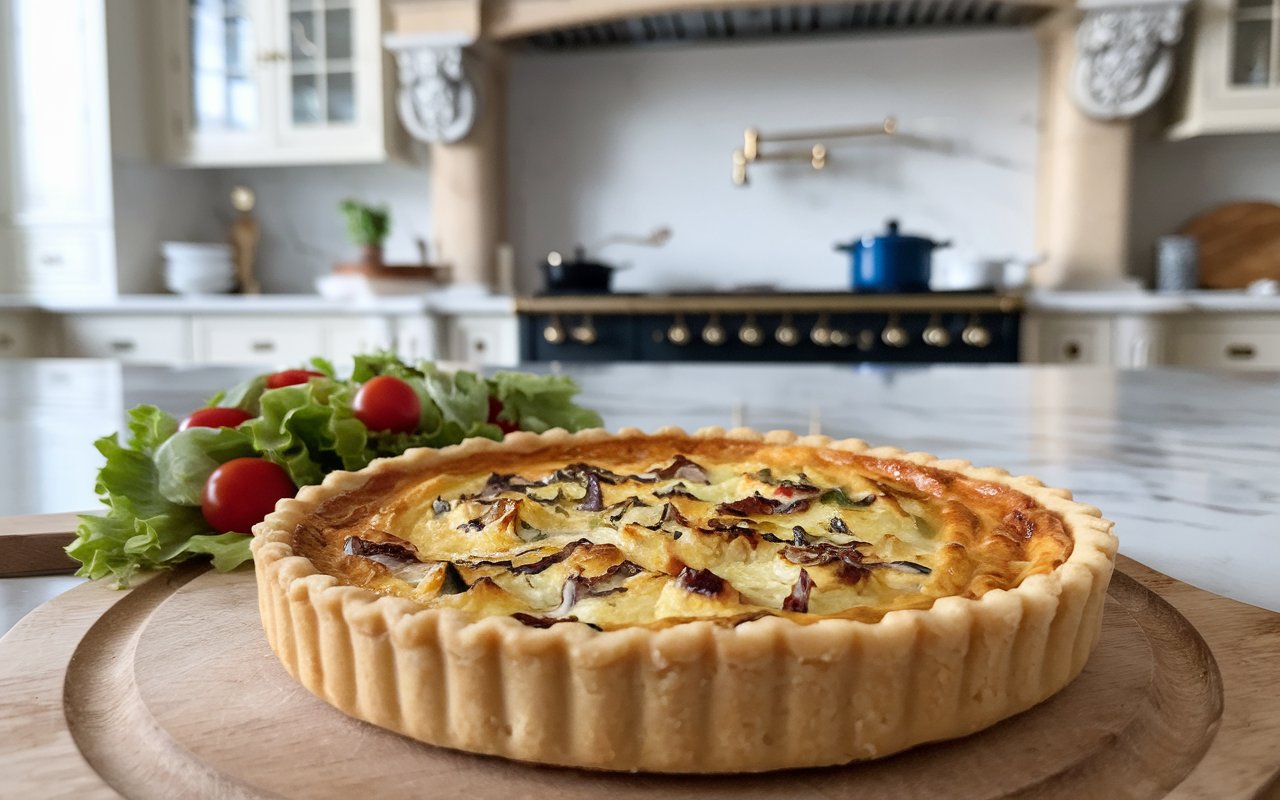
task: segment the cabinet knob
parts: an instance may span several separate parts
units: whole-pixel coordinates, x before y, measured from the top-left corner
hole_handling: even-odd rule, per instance
[[[989,329],[984,326],[975,314],[970,320],[968,324],[963,330],[961,334],[962,341],[967,345],[978,348],[984,348],[990,345],[992,341],[992,335]]]
[[[271,352],[275,350],[275,343],[269,340],[258,340],[251,343],[251,349],[255,352]]]
[[[579,325],[575,326],[571,331],[571,335],[575,342],[585,345],[590,345],[595,343],[598,339],[598,335],[590,316],[585,316]]]
[[[780,344],[784,346],[791,347],[797,345],[800,339],[800,333],[796,326],[788,319],[783,322],[775,331],[775,340]]]
[[[896,315],[892,315],[889,319],[885,327],[881,332],[881,339],[885,345],[892,347],[899,348],[905,347],[909,343],[910,339],[908,331],[902,326]]]
[[[726,332],[723,326],[719,321],[717,316],[713,315],[709,320],[702,330],[701,336],[703,341],[707,344],[713,346],[718,346],[723,344],[727,337]]]
[[[543,330],[543,338],[547,343],[555,345],[563,344],[567,338],[565,330],[558,316],[553,316],[548,324]]]
[[[930,320],[928,325],[922,333],[922,339],[927,345],[935,347],[942,348],[949,346],[951,342],[951,336],[949,332],[941,323],[939,318],[935,315]]]
[[[132,340],[113,340],[108,343],[110,348],[113,352],[122,353],[131,352],[136,349],[137,343]]]
[[[831,329],[829,319],[826,314],[821,314],[810,332],[810,338],[813,343],[819,346],[829,346]]]
[[[1079,343],[1072,341],[1067,341],[1063,347],[1063,356],[1066,361],[1074,361],[1079,360],[1082,354],[1082,349]]]
[[[689,343],[691,336],[690,330],[688,326],[684,321],[683,317],[677,317],[671,326],[667,329],[667,341],[674,345],[683,346]]]
[[[763,341],[763,330],[755,321],[753,317],[749,317],[739,329],[738,336],[739,340],[744,344],[750,346],[759,346]]]

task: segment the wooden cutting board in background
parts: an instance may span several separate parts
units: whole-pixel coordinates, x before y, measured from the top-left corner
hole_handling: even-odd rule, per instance
[[[0,797],[256,798],[443,797],[471,799],[541,797],[625,800],[812,797],[915,798],[1254,798],[1275,796],[1280,753],[1280,615],[1195,589],[1121,556],[1108,596],[1101,641],[1081,676],[1063,691],[1023,714],[963,739],[926,746],[893,757],[846,767],[739,776],[674,776],[615,774],[540,767],[430,747],[345,716],[293,681],[270,650],[260,626],[252,571],[218,574],[196,565],[142,578],[131,591],[117,591],[106,582],[85,583],[38,608],[0,640]]]
[[[1242,289],[1252,282],[1261,279],[1280,279],[1280,205],[1261,202],[1240,202],[1222,205],[1192,219],[1183,225],[1179,232],[1196,238],[1199,242],[1199,273],[1201,286],[1214,289]]]

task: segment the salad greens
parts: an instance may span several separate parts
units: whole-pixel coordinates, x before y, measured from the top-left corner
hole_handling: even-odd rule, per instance
[[[236,407],[253,416],[234,428],[193,427],[180,431],[178,419],[151,405],[138,406],[128,413],[128,435],[124,442],[115,434],[94,442],[105,459],[94,488],[108,511],[103,516],[83,515],[74,541],[65,550],[82,565],[77,574],[94,579],[113,576],[119,586],[127,586],[137,570],[170,566],[196,556],[210,556],[215,569],[229,570],[251,559],[248,531],[217,531],[206,522],[200,506],[205,483],[216,468],[234,458],[262,457],[283,467],[297,487],[318,483],[331,471],[361,469],[376,458],[397,455],[413,447],[443,447],[477,436],[498,440],[512,427],[540,433],[557,426],[572,431],[601,425],[599,415],[572,402],[579,387],[569,377],[500,371],[490,379],[464,370],[450,374],[427,362],[410,365],[387,353],[357,356],[351,378],[342,380],[327,361],[313,360],[312,369],[319,374],[304,383],[268,389],[266,375],[257,376],[210,399],[209,406]],[[408,433],[372,432],[353,414],[352,401],[361,383],[379,375],[390,375],[409,383],[422,401],[419,429]]]

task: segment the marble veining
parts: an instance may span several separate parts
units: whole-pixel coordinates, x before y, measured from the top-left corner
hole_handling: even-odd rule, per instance
[[[1002,467],[1072,489],[1079,500],[1096,505],[1117,524],[1122,553],[1201,588],[1280,611],[1280,483],[1280,374],[1159,369],[1142,371],[1036,366],[868,368],[809,366],[633,365],[566,367],[584,386],[582,401],[600,410],[610,428],[746,424],[761,429],[782,428],[850,437]],[[248,373],[229,369],[123,368],[111,362],[50,360],[0,363],[0,440],[8,445],[0,456],[0,515],[93,508],[92,478],[98,462],[91,440],[118,427],[125,407],[150,401],[176,413],[186,413],[215,390]]]

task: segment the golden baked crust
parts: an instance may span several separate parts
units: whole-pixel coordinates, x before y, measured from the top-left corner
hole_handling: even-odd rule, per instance
[[[281,505],[254,531],[260,605],[267,638],[289,671],[312,691],[349,714],[434,744],[538,762],[608,769],[701,772],[749,771],[843,763],[977,730],[1043,700],[1077,675],[1095,644],[1116,541],[1097,511],[1033,480],[920,454],[780,432],[666,429],[647,437],[639,431],[511,434],[501,443],[480,440],[380,461],[358,474],[336,473]],[[790,543],[781,535],[796,519],[806,522]],[[677,472],[686,498],[674,493]]]

